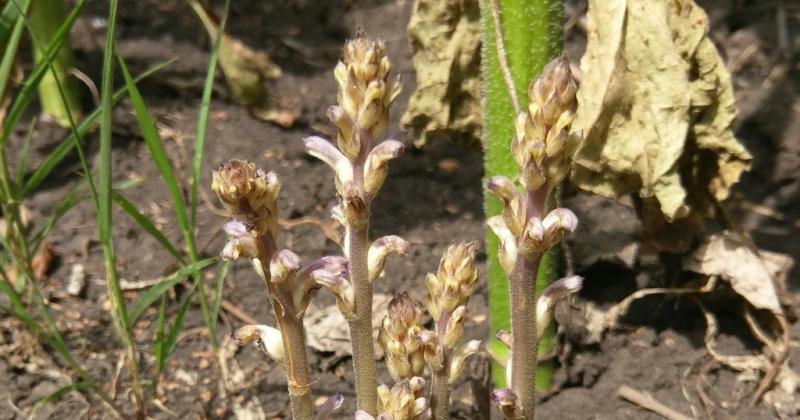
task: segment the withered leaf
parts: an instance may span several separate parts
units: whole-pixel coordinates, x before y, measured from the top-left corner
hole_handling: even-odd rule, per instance
[[[482,114],[480,100],[481,91],[480,76],[480,11],[478,0],[416,0],[408,27],[408,33],[417,80],[417,85],[401,122],[404,127],[411,130],[416,146],[421,147],[431,139],[442,138],[460,145],[475,145],[480,143]]]
[[[756,308],[768,310],[776,314],[783,314],[774,277],[783,275],[776,268],[788,269],[791,265],[787,264],[785,256],[776,258],[774,253],[767,254],[766,258],[750,248],[745,240],[735,233],[726,231],[709,237],[703,245],[684,259],[683,264],[685,269],[708,275],[715,275],[729,282],[734,290]]]
[[[731,128],[736,112],[730,76],[708,35],[708,23],[706,13],[691,0],[589,0],[587,51],[581,62],[583,78],[578,94],[579,106],[575,129],[583,132],[585,140],[576,154],[572,180],[583,189],[614,199],[636,192],[652,210],[646,222],[702,227],[702,223],[685,223],[685,219],[702,220],[716,200],[725,199],[743,171],[748,169],[751,156],[735,138]],[[684,238],[672,246],[660,239],[659,249],[683,252],[690,241]],[[665,230],[657,227],[643,226],[656,234]]]

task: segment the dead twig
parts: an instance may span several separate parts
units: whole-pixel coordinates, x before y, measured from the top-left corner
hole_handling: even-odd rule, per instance
[[[671,420],[691,420],[691,418],[665,405],[658,401],[648,393],[639,391],[626,385],[623,385],[618,389],[617,394],[621,397],[647,410],[651,411]]]
[[[515,111],[515,116],[521,113],[520,103],[518,99],[514,82],[507,60],[505,48],[504,38],[501,21],[500,12],[499,0],[492,0],[490,3],[495,31],[495,40],[499,64],[513,106]]]

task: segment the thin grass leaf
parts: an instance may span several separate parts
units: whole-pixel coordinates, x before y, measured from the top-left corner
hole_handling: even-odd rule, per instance
[[[79,0],[79,1],[59,28],[47,49],[43,52],[42,61],[39,62],[23,84],[8,112],[0,141],[0,148],[4,146],[11,134],[13,129],[21,117],[34,95],[38,86],[46,72],[51,68],[51,64],[53,59],[64,42],[72,26],[84,7],[86,0]],[[14,4],[19,10],[21,10],[17,0],[13,0],[10,4]]]
[[[191,212],[190,221],[190,227],[195,228],[197,220],[197,210],[199,203],[199,190],[201,173],[204,156],[205,144],[211,100],[218,59],[218,55],[222,37],[224,33],[226,26],[230,4],[230,0],[226,0],[222,19],[220,23],[218,32],[212,48],[203,89],[201,106],[198,119],[197,129],[194,153],[191,191],[190,200],[190,208]]]
[[[167,361],[172,354],[177,343],[178,336],[182,329],[183,324],[185,320],[185,316],[191,303],[195,293],[197,290],[197,283],[195,282],[189,294],[184,299],[181,305],[165,342],[163,345],[164,358],[163,362],[164,364],[158,372],[160,374],[165,366]]]
[[[219,318],[219,314],[222,301],[222,294],[223,290],[224,282],[227,276],[230,266],[230,261],[225,260],[220,266],[217,272],[216,277],[216,283],[214,299],[212,306],[211,318],[215,323]]]
[[[162,294],[161,299],[156,326],[156,334],[153,346],[153,351],[156,361],[156,368],[157,372],[161,372],[165,366],[168,356],[166,353],[165,339],[166,319],[166,304],[167,302],[166,295]],[[154,380],[156,388],[159,375],[154,375]]]
[[[78,140],[84,137],[97,123],[102,112],[102,108],[97,108],[83,119],[77,127],[77,133],[71,133],[36,169],[33,174],[29,177],[25,183],[21,193],[21,197],[26,197],[36,190],[39,186],[73,149],[79,141]],[[137,83],[146,78],[159,71],[175,61],[175,59],[171,59],[158,64],[150,68],[138,76],[134,81]],[[115,92],[112,98],[112,106],[115,105],[127,95],[128,90],[127,85]]]
[[[116,203],[149,234],[155,239],[171,254],[183,264],[186,264],[182,254],[172,243],[169,239],[165,237],[161,231],[156,227],[150,219],[139,211],[135,205],[128,200],[117,191],[114,191],[113,196]]]
[[[24,19],[18,18],[11,31],[10,36],[6,45],[4,45],[5,51],[3,52],[2,61],[0,61],[0,99],[4,98],[6,89],[11,78],[10,75],[16,55],[24,26]]]
[[[4,272],[3,274],[4,280],[0,282],[0,292],[7,296],[13,307],[9,308],[4,306],[0,307],[0,309],[17,318],[26,325],[27,328],[35,333],[44,336],[48,335],[45,330],[33,317],[27,310],[20,297],[6,277]]]
[[[74,391],[93,388],[93,384],[82,381],[74,382],[64,386],[38,400],[31,409],[28,419],[33,419],[37,418],[38,411],[48,403],[57,400],[66,395]]]
[[[163,145],[154,120],[137,87],[133,81],[122,57],[118,54],[118,60],[128,88],[129,94],[137,119],[141,133],[148,147],[151,156],[170,192],[179,226],[189,247],[191,254],[195,254],[194,237],[187,215],[183,193],[174,171],[172,163]]]
[[[213,264],[217,258],[208,258],[181,268],[176,272],[169,276],[165,277],[142,294],[139,297],[130,307],[128,314],[128,318],[131,326],[133,326],[146,309],[152,305],[158,298],[173,287],[184,278],[200,270]]]
[[[20,15],[20,10],[23,11],[22,15],[26,15],[30,2],[27,0],[17,0],[15,5],[13,2],[9,2],[4,5],[1,13],[0,11],[0,46],[4,46],[16,22]]]

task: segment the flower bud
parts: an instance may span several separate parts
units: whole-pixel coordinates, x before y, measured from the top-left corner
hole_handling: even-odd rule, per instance
[[[466,306],[458,306],[452,313],[446,325],[442,342],[440,344],[449,349],[454,347],[463,334],[463,329],[467,310]]]
[[[386,365],[391,375],[396,381],[406,378],[410,378],[422,374],[424,367],[424,350],[418,336],[422,330],[421,319],[422,312],[417,303],[410,299],[406,293],[402,293],[395,296],[390,302],[378,336],[378,341],[386,353]]]
[[[538,217],[531,217],[527,223],[518,244],[519,252],[527,257],[542,253],[549,248],[546,243],[546,231],[541,219]]]
[[[425,382],[420,376],[408,379],[404,379],[398,382],[390,389],[385,385],[378,386],[379,408],[378,406],[379,418],[390,420],[391,419],[397,420],[401,419],[420,420],[426,418],[429,414],[429,408],[427,399],[423,395]]]
[[[495,335],[496,338],[501,342],[507,346],[510,351],[513,347],[513,336],[510,332],[503,330],[498,330]]]
[[[310,272],[311,278],[318,284],[329,289],[334,294],[338,307],[346,319],[351,319],[355,316],[354,311],[354,291],[351,284],[347,278],[346,259],[339,257],[324,257],[319,260],[321,266]]]
[[[358,150],[352,150],[353,145],[352,141],[354,132],[354,123],[346,112],[340,107],[336,105],[332,105],[328,110],[327,114],[328,118],[338,129],[338,140],[340,148],[344,147],[350,149],[346,154],[348,155],[354,152],[357,154]],[[342,143],[346,138],[350,143],[342,145]]]
[[[577,275],[573,275],[556,280],[544,289],[538,299],[536,308],[537,316],[537,329],[539,337],[543,335],[552,320],[552,311],[557,301],[571,294],[578,292],[582,288],[583,278]]]
[[[301,267],[301,261],[299,257],[291,251],[287,249],[284,249],[274,254],[270,262],[270,268],[271,282],[278,285],[293,276]]]
[[[366,192],[369,197],[374,197],[384,182],[388,171],[388,162],[400,156],[404,152],[404,147],[401,142],[394,140],[386,140],[379,144],[371,150],[367,158],[364,173],[364,187]]]
[[[331,118],[340,129],[339,148],[351,160],[355,160],[363,149],[371,149],[373,140],[379,137],[388,125],[389,117],[389,107],[400,92],[400,82],[388,78],[391,66],[385,52],[384,42],[367,39],[364,33],[360,31],[355,38],[345,43],[343,60],[335,67],[334,74],[339,86],[338,96],[339,110],[332,112]],[[349,137],[347,132],[349,127],[341,121],[349,121],[354,126]],[[347,120],[342,116],[347,115]]]
[[[280,189],[280,184],[275,173],[266,173],[250,162],[234,159],[220,166],[218,170],[213,172],[212,188],[222,203],[231,214],[245,216],[253,223],[260,235],[270,231],[274,232],[277,224],[277,196]]]
[[[223,225],[223,230],[231,237],[224,247],[221,253],[221,257],[225,260],[235,260],[241,257],[249,258],[253,259],[259,256],[258,244],[255,236],[255,232],[250,231],[244,223],[235,220],[231,220]]]
[[[524,207],[524,203],[516,186],[507,177],[501,176],[495,176],[490,179],[488,185],[488,189],[499,198],[503,201],[503,219],[506,225],[516,238],[521,232],[525,224],[526,216]]]
[[[391,252],[401,255],[406,255],[410,247],[409,243],[400,237],[395,235],[388,235],[375,240],[371,245],[368,252],[368,263],[369,281],[373,282],[383,274],[386,259]]]
[[[344,397],[340,392],[328,398],[318,409],[314,420],[325,420],[329,419],[334,412],[340,409],[344,401]]]
[[[467,358],[479,350],[481,342],[480,340],[472,340],[463,344],[453,353],[448,376],[448,382],[451,386],[457,380],[463,370]]]
[[[341,151],[336,149],[329,141],[317,136],[311,136],[303,139],[305,147],[308,154],[321,160],[332,168],[335,176],[337,190],[341,195],[343,192],[343,185],[353,182],[353,171],[351,162],[345,156]]]
[[[507,419],[514,419],[518,418],[517,411],[517,396],[511,388],[500,388],[492,391],[490,398],[492,402],[498,407],[505,417]]]
[[[548,213],[546,217],[541,222],[544,229],[544,240],[545,244],[548,248],[559,242],[567,232],[572,232],[577,228],[578,220],[574,213],[570,210],[565,208],[556,208]]]
[[[515,264],[517,255],[517,248],[516,237],[507,226],[502,216],[494,216],[487,219],[487,225],[500,240],[499,259],[502,267],[507,274],[511,273]]]
[[[232,338],[241,346],[245,345],[256,340],[258,347],[277,362],[282,363],[284,359],[284,350],[281,333],[278,329],[264,325],[254,325],[250,324],[242,327],[233,333]]]
[[[526,111],[519,115],[516,122],[516,134],[512,144],[512,152],[522,171],[522,181],[528,190],[534,190],[544,187],[551,189],[561,181],[567,174],[574,148],[577,137],[570,137],[570,133],[575,116],[577,87],[572,77],[568,59],[562,56],[549,63],[545,68],[541,76],[530,85],[529,90],[530,103]]]
[[[426,281],[429,293],[428,304],[429,312],[436,322],[440,319],[443,311],[452,312],[459,306],[465,305],[477,285],[477,269],[475,263],[475,251],[478,244],[474,241],[450,245],[442,257],[436,276],[427,276]]]

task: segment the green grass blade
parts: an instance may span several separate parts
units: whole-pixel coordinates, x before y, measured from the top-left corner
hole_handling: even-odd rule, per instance
[[[77,136],[74,132],[53,151],[36,169],[32,175],[27,179],[22,190],[22,197],[28,196],[39,186],[73,149],[82,137],[86,135],[97,123],[102,113],[102,108],[98,108],[85,117],[77,127]],[[159,71],[176,60],[172,59],[153,66],[144,72],[135,79],[137,83]],[[127,94],[128,90],[127,85],[115,92],[112,98],[112,106],[116,104],[124,98]]]
[[[30,2],[27,0],[17,0],[16,3],[12,2],[7,2],[3,7],[3,9],[0,13],[0,46],[4,46],[12,30],[20,15],[20,10],[23,10],[22,15],[26,15]]]
[[[162,295],[159,309],[156,327],[156,334],[153,346],[153,351],[156,361],[156,371],[161,372],[165,366],[168,357],[166,353],[166,339],[165,335],[166,325],[166,306],[167,302],[166,295]],[[154,375],[154,381],[158,381],[159,375]]]
[[[8,43],[4,45],[5,51],[3,52],[2,61],[0,61],[0,99],[4,98],[10,77],[11,70],[14,62],[24,26],[24,19],[20,16],[17,20],[12,29]]]
[[[75,6],[56,32],[53,38],[53,41],[43,53],[41,61],[36,65],[34,69],[25,81],[21,90],[17,95],[8,112],[0,141],[0,147],[3,147],[9,138],[13,129],[16,125],[36,92],[39,84],[46,73],[50,68],[53,59],[65,40],[72,26],[84,7],[86,0],[80,0]],[[16,0],[10,2],[14,4],[19,8],[20,6]]]
[[[189,307],[196,291],[197,291],[197,284],[196,281],[190,292],[184,299],[177,314],[176,314],[175,319],[163,346],[164,357],[163,364],[158,372],[161,373],[166,365],[166,362],[173,352],[176,345],[179,333],[182,331],[182,327]]]
[[[165,150],[154,120],[138,89],[133,80],[122,57],[118,55],[118,60],[128,88],[129,94],[137,119],[141,133],[148,147],[151,156],[170,192],[179,226],[191,249],[194,249],[194,235],[190,227],[183,194],[179,183],[174,171],[172,163]]]
[[[165,292],[173,287],[184,278],[213,264],[217,258],[208,258],[186,266],[169,276],[165,277],[141,294],[135,302],[131,306],[128,312],[129,322],[132,327],[135,323],[148,307],[149,307]]]
[[[149,234],[155,239],[171,254],[183,264],[186,264],[182,254],[163,234],[152,222],[150,219],[139,211],[136,206],[115,190],[113,197],[117,204]]]
[[[191,187],[190,204],[191,215],[190,218],[190,225],[195,228],[197,220],[197,210],[199,202],[199,191],[202,165],[204,156],[205,144],[211,100],[218,59],[218,55],[222,37],[224,33],[226,26],[230,4],[230,0],[226,0],[223,15],[216,38],[214,42],[210,57],[203,90],[202,99],[198,120],[193,162],[192,183]]]
[[[55,391],[38,400],[31,409],[28,419],[33,419],[37,418],[38,411],[47,403],[57,400],[66,395],[74,391],[93,388],[93,384],[81,381],[79,382],[74,382],[61,387]]]
[[[219,314],[221,305],[224,282],[227,276],[230,266],[230,261],[223,261],[218,270],[216,276],[216,283],[214,299],[212,306],[211,318],[215,323],[219,318]]]

